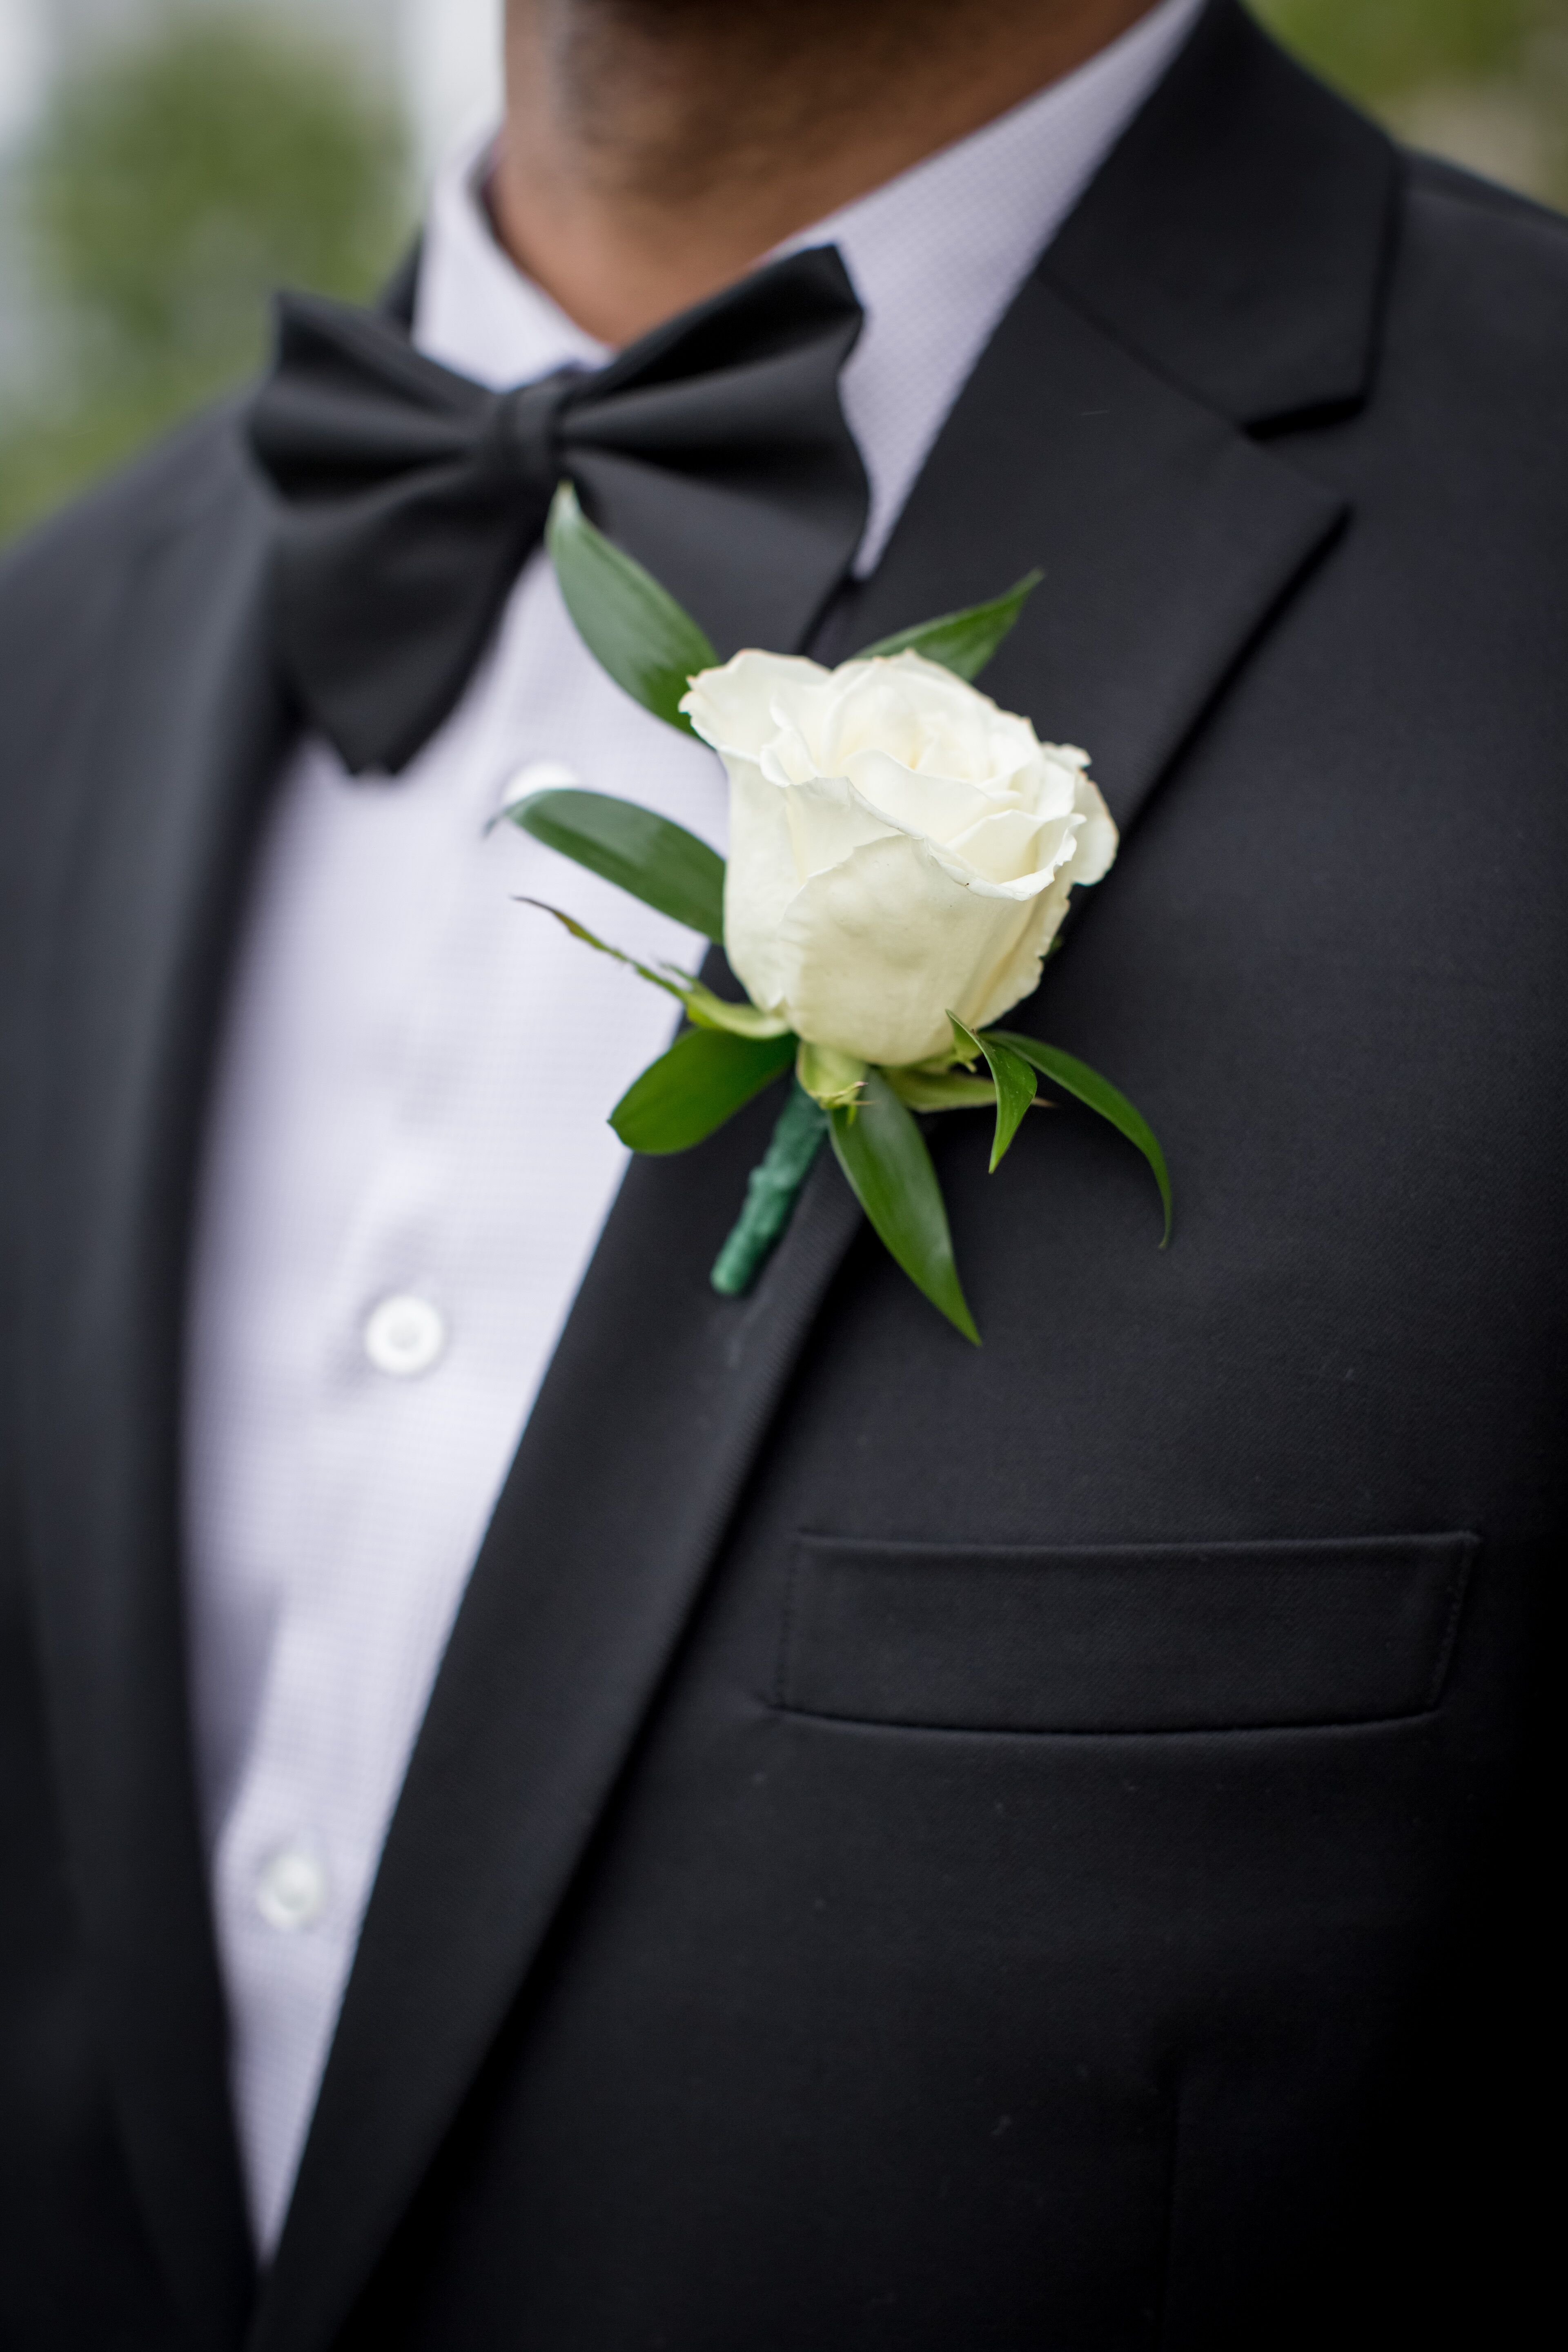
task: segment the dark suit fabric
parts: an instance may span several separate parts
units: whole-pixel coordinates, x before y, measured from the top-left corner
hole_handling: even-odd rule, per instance
[[[1048,736],[1089,744],[1125,844],[1019,1022],[1109,1071],[1151,1115],[1174,1169],[1179,1225],[1165,1255],[1147,1171],[1110,1131],[1069,1106],[1033,1118],[994,1179],[974,1117],[931,1130],[984,1349],[967,1349],[896,1272],[824,1161],[753,1297],[719,1300],[706,1280],[774,1108],[765,1100],[691,1155],[633,1166],[523,1441],[444,1662],[376,1886],[285,2236],[268,2278],[253,2275],[224,2085],[224,2025],[190,1770],[182,1643],[176,1403],[184,1249],[205,1086],[256,828],[291,731],[268,656],[268,510],[230,413],[210,418],[12,555],[1,574],[5,1343],[0,1466],[0,2342],[21,2352],[1195,2352],[1521,2340],[1543,2224],[1534,2136],[1545,2040],[1549,1616],[1564,1521],[1564,911],[1568,877],[1568,227],[1455,173],[1398,155],[1219,0],[1004,321],[943,434],[875,578],[839,601],[825,654],[983,595],[1039,562],[1047,579],[985,683]]]

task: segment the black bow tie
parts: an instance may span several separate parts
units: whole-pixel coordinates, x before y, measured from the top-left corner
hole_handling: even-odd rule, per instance
[[[830,246],[791,256],[645,336],[601,370],[567,369],[500,394],[419,354],[397,320],[310,297],[282,299],[278,363],[251,411],[251,444],[281,499],[277,554],[277,624],[282,668],[307,713],[354,772],[405,767],[458,702],[520,569],[540,539],[557,482],[573,478],[590,517],[689,607],[723,653],[749,644],[783,652],[800,646],[854,554],[868,507],[865,474],[839,404],[837,378],[863,316],[839,255]]]

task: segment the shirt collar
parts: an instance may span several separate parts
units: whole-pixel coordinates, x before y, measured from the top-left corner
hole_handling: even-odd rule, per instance
[[[1206,0],[1163,1],[1083,66],[1004,115],[786,241],[780,254],[826,243],[837,245],[865,310],[865,327],[841,378],[845,412],[867,467],[872,499],[856,569],[867,572],[880,552],[943,420],[1021,282],[1190,33]],[[516,268],[496,241],[479,187],[494,138],[468,142],[437,176],[427,220],[413,330],[416,345],[441,362],[499,390],[566,364],[599,365],[610,355]]]

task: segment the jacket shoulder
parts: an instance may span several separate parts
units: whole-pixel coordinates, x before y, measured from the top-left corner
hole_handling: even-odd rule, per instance
[[[1482,404],[1497,428],[1507,419],[1544,458],[1560,450],[1563,385],[1568,379],[1568,217],[1434,157],[1405,155],[1404,195],[1390,287],[1389,352],[1420,367],[1432,398]]]
[[[1405,177],[1405,242],[1414,259],[1435,259],[1454,275],[1457,288],[1468,290],[1496,278],[1514,299],[1530,286],[1538,287],[1544,307],[1559,314],[1568,292],[1568,216],[1528,197],[1435,157],[1406,152],[1402,157]],[[1528,310],[1519,315],[1518,324],[1528,331],[1534,322]]]
[[[127,467],[25,535],[0,556],[0,704],[7,717],[0,745],[0,802],[27,801],[43,788],[43,770],[73,736],[73,721],[126,619],[137,574],[151,552],[171,537],[203,526],[222,530],[224,514],[253,514],[263,494],[243,436],[244,403],[235,400],[195,417]]]
[[[1439,214],[1444,206],[1457,206],[1466,213],[1485,215],[1496,221],[1511,223],[1518,231],[1555,240],[1568,268],[1568,216],[1544,204],[1443,159],[1415,150],[1405,150],[1404,160],[1412,201],[1434,206]]]
[[[203,413],[18,539],[0,557],[0,667],[9,673],[19,657],[25,661],[45,630],[71,632],[72,620],[85,625],[107,583],[120,577],[163,536],[188,527],[226,499],[258,491],[242,432],[247,402],[237,398]]]

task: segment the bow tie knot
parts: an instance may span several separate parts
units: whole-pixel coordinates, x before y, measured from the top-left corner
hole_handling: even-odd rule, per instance
[[[561,415],[574,390],[590,378],[588,369],[565,366],[535,382],[521,385],[499,396],[492,428],[498,460],[509,478],[525,488],[533,503],[542,500],[546,510],[565,467],[560,431]]]
[[[861,310],[837,250],[829,246],[790,256],[647,335],[597,371],[571,366],[499,394],[424,356],[397,319],[310,297],[282,298],[277,364],[250,412],[251,446],[278,497],[274,572],[277,657],[301,708],[354,772],[404,768],[453,710],[543,529],[559,479],[572,478],[592,519],[690,610],[722,653],[748,644],[784,652],[801,647],[852,560],[865,521],[867,478],[839,403],[838,374],[861,327]]]

